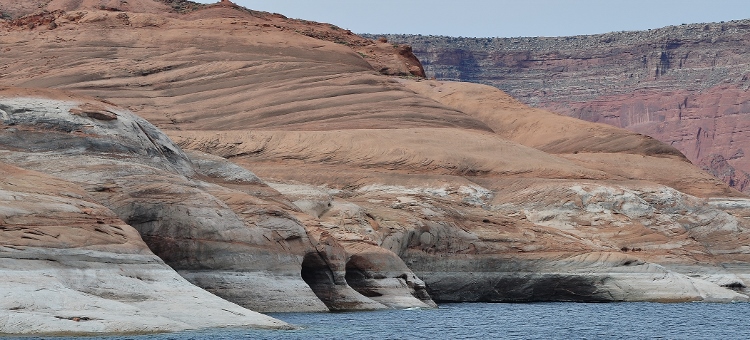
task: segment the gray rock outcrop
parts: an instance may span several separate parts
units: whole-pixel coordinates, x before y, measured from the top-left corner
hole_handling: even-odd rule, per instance
[[[79,186],[48,175],[0,163],[0,334],[55,335],[114,333],[145,333],[227,326],[277,328],[290,328],[284,322],[262,315],[221,299],[189,283],[150,251],[136,230],[121,220],[109,209],[99,204]]]
[[[337,298],[329,299],[327,307],[304,280],[305,258],[318,256],[322,271],[330,266],[330,260],[309,237],[304,225],[296,216],[305,214],[280,194],[266,185],[250,172],[218,157],[191,152],[192,160],[151,124],[127,111],[92,99],[66,97],[65,93],[49,91],[8,90],[0,94],[4,128],[0,132],[0,159],[8,163],[46,173],[79,185],[96,201],[110,209],[123,221],[137,230],[151,251],[191,282],[219,296],[248,308],[263,311],[325,311],[329,309],[370,309],[396,307],[403,304],[379,304],[354,291],[342,280],[331,287],[350,292],[352,303],[343,303]],[[339,249],[340,245],[332,242],[331,247]]]

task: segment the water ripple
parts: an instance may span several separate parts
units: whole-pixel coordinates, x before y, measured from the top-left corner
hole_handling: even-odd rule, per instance
[[[207,340],[252,339],[488,339],[727,339],[750,339],[750,327],[746,326],[745,316],[750,313],[750,303],[719,304],[699,303],[666,304],[654,303],[542,303],[512,304],[465,303],[461,304],[446,304],[435,310],[400,310],[347,313],[279,313],[270,315],[303,328],[298,330],[282,331],[236,329],[212,329],[199,331],[143,336],[98,337],[90,339],[123,340],[170,339]]]

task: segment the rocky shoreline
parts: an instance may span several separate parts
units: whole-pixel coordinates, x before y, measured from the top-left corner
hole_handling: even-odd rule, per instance
[[[310,312],[434,308],[437,302],[634,301],[748,302],[750,271],[750,198],[692,165],[677,149],[644,136],[609,126],[586,122],[528,107],[495,88],[476,84],[396,77],[347,45],[331,41],[351,34],[323,25],[326,40],[290,29],[301,22],[220,5],[181,14],[158,15],[163,2],[132,0],[120,11],[78,8],[65,1],[50,4],[67,8],[51,14],[55,27],[2,25],[0,44],[7,46],[0,90],[0,334],[110,334],[163,332],[216,327],[251,327],[281,329],[293,327],[261,312]],[[410,69],[403,60],[383,54],[378,62],[392,61],[391,70]],[[43,47],[47,60],[39,64],[23,56]],[[404,56],[400,47],[389,51]]]

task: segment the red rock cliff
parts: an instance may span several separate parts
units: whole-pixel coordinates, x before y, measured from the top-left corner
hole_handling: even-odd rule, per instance
[[[750,20],[721,23],[682,25],[640,32],[621,32],[576,37],[479,39],[423,36],[389,36],[391,40],[412,44],[417,55],[424,64],[428,75],[439,78],[483,83],[497,87],[526,103],[566,115],[594,122],[602,122],[651,136],[677,148],[693,162],[737,189],[746,192],[750,191],[750,159],[745,157],[746,149],[750,150],[750,94],[747,89],[750,85]]]

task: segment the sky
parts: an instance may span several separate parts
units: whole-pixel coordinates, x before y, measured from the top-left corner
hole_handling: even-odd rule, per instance
[[[334,24],[357,33],[393,33],[476,37],[562,36],[603,33],[615,31],[642,30],[686,23],[716,22],[750,18],[750,0],[367,0],[232,0],[237,4],[251,9],[283,14],[288,17]],[[219,0],[197,0],[202,3],[215,3]]]

